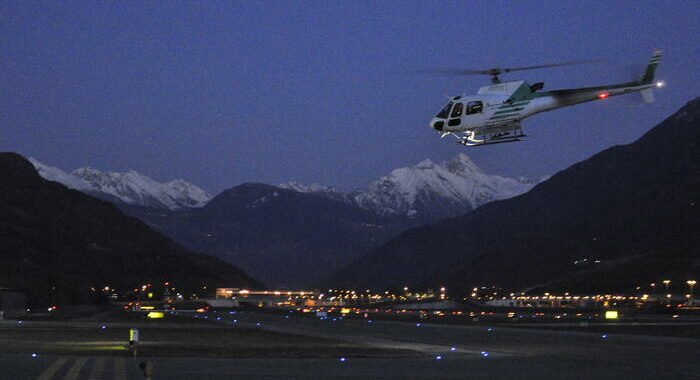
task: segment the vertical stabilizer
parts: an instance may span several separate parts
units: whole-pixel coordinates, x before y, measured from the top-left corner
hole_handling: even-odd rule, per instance
[[[661,51],[656,50],[652,56],[646,68],[644,75],[641,80],[640,84],[652,84],[654,80],[656,70],[658,66],[661,59]]]

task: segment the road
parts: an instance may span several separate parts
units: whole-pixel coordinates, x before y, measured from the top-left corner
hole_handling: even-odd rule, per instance
[[[366,378],[389,379],[582,379],[700,379],[697,360],[700,352],[700,339],[569,332],[504,327],[439,325],[384,321],[316,319],[252,313],[225,314],[213,313],[206,318],[223,329],[241,326],[339,339],[354,342],[362,342],[384,347],[408,348],[420,352],[416,357],[396,357],[376,358],[346,357],[343,362],[340,357],[265,359],[164,358],[85,358],[64,356],[32,357],[0,356],[0,379],[141,379],[138,362],[149,360],[155,364],[155,379],[353,379]]]

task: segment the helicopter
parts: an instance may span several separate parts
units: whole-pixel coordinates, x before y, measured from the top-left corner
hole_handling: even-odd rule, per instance
[[[596,100],[602,100],[615,96],[639,91],[645,103],[650,103],[655,100],[651,89],[664,86],[662,81],[655,82],[655,73],[661,59],[661,51],[656,50],[649,61],[645,71],[640,80],[604,86],[543,91],[544,83],[540,82],[531,85],[524,81],[515,81],[501,82],[499,75],[516,71],[555,67],[586,63],[591,61],[580,61],[512,68],[495,68],[484,70],[438,70],[424,71],[420,73],[435,73],[455,75],[490,75],[492,84],[479,88],[477,95],[464,95],[451,97],[449,103],[442,108],[429,123],[430,127],[440,133],[442,138],[448,135],[454,136],[460,144],[470,147],[519,141],[526,136],[523,132],[522,120],[539,113]]]

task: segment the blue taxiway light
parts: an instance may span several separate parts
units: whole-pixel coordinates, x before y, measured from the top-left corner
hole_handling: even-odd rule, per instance
[[[486,357],[490,356],[489,355],[489,353],[485,351],[482,351],[481,354],[481,356]]]
[[[368,320],[368,323],[372,323],[372,320]]]
[[[421,323],[416,323],[416,327],[420,327],[421,325]]]
[[[494,330],[492,328],[488,328],[487,330],[488,332],[492,332]]]
[[[438,355],[434,358],[437,360],[442,360],[443,357],[440,355]]]
[[[452,347],[451,346],[450,351],[456,351],[456,347]]]
[[[102,325],[101,328],[102,330],[103,328],[103,330],[107,328],[106,325]]]
[[[261,324],[262,323],[258,322],[257,321],[256,326],[261,326]]]
[[[347,360],[347,358],[343,357],[342,357],[338,360],[341,362],[346,362]]]
[[[37,357],[37,354],[36,353],[32,353],[31,356],[32,357]]]
[[[603,334],[601,337],[603,339],[605,339],[609,336],[607,334]]]

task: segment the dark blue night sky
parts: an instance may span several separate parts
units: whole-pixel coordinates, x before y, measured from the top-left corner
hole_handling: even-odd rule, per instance
[[[505,175],[537,177],[553,173],[612,145],[631,142],[700,93],[699,1],[601,1],[583,2],[417,1],[343,2],[191,1],[40,2],[0,1],[0,151],[15,151],[66,170],[88,165],[105,170],[136,170],[159,180],[184,178],[214,193],[242,182],[317,182],[345,189],[360,187],[393,169],[430,158],[438,162],[464,151],[486,171]],[[426,124],[445,103],[445,95],[475,92],[489,78],[405,75],[400,72],[439,67],[487,68],[494,66],[519,66],[599,57],[608,63],[515,73],[503,78],[545,82],[545,90],[623,82],[639,76],[654,47],[665,51],[658,74],[668,85],[656,94],[657,103],[644,107],[638,93],[555,111],[525,120],[526,142],[468,149],[440,137]]]

